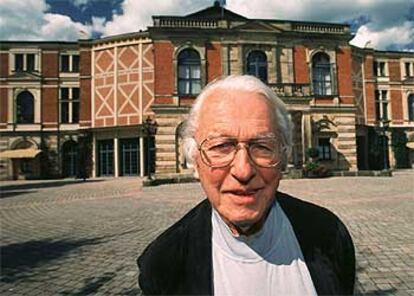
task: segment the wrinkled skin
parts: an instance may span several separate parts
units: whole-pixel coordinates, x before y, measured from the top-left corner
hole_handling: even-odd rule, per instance
[[[243,148],[238,151],[233,161],[228,167],[220,168],[212,168],[203,163],[199,154],[195,159],[195,166],[203,188],[210,202],[230,227],[234,234],[248,234],[253,229],[259,228],[264,219],[278,187],[281,176],[279,167],[267,168],[257,167],[248,156],[247,150]],[[227,136],[234,137],[241,141],[247,141],[253,139],[262,134],[277,134],[274,123],[274,115],[270,108],[270,104],[263,95],[252,92],[240,91],[227,91],[218,89],[209,95],[201,108],[197,131],[195,137],[198,144],[209,136]]]

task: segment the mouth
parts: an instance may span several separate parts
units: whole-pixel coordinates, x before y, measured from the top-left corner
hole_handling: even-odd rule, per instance
[[[256,201],[258,193],[262,190],[262,188],[259,188],[255,189],[245,189],[227,190],[222,193],[224,193],[229,195],[232,196],[233,201],[237,203],[250,203]]]

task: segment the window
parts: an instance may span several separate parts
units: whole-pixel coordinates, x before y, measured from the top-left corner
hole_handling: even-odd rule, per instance
[[[405,69],[405,77],[413,77],[414,75],[414,62],[406,62],[404,63]]]
[[[196,95],[200,93],[201,89],[201,64],[200,57],[197,51],[191,49],[187,49],[180,52],[178,56],[178,95]]]
[[[319,159],[322,160],[331,160],[331,149],[330,138],[320,138],[318,139],[318,143]]]
[[[60,119],[61,123],[79,123],[79,88],[60,88]]]
[[[98,175],[101,176],[109,176],[113,175],[113,165],[114,157],[113,144],[113,140],[105,140],[101,141],[98,141]]]
[[[32,94],[28,91],[23,91],[17,96],[16,103],[16,123],[21,123],[25,124],[30,123],[34,123],[34,98]]]
[[[414,94],[410,94],[408,97],[408,120],[410,121],[414,121]]]
[[[24,59],[23,54],[15,54],[15,70],[16,72],[20,72],[24,70]]]
[[[373,70],[374,76],[381,77],[385,77],[386,75],[386,63],[381,61],[374,61],[373,66]]]
[[[28,54],[26,55],[27,61],[27,66],[26,70],[29,72],[33,72],[35,69],[35,55],[33,54]]]
[[[60,72],[67,72],[65,73],[72,72],[79,72],[79,55],[73,54],[74,55],[68,54],[62,54],[60,57]]]
[[[247,74],[254,76],[258,78],[264,82],[267,82],[267,58],[265,53],[261,51],[256,50],[251,52],[250,52],[247,59]]]
[[[37,70],[36,67],[36,54],[32,53],[25,54],[19,53],[15,54],[14,55],[14,70],[17,72],[22,72],[24,71],[29,72],[33,72]]]
[[[72,58],[72,72],[79,72],[79,63],[80,59],[79,55],[73,55]]]
[[[375,102],[376,116],[376,120],[379,121],[388,121],[388,107],[387,90],[376,90],[375,93]]]
[[[318,53],[313,56],[312,61],[312,75],[313,91],[315,96],[333,95],[332,82],[332,68],[329,60],[329,56],[324,53]]]
[[[69,141],[64,144],[62,149],[63,151],[63,161],[62,159],[63,165],[63,175],[66,177],[73,177],[77,176],[78,172],[78,144],[73,141]]]
[[[122,139],[119,141],[120,147],[120,172],[122,176],[134,175],[138,175],[139,171],[139,150],[138,139]]]

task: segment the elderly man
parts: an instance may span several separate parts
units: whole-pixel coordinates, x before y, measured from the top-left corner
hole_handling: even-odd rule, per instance
[[[198,97],[190,113],[184,133],[184,142],[187,155],[192,161],[207,198],[150,244],[138,260],[140,270],[139,283],[144,294],[185,295],[203,294],[228,295],[284,295],[353,294],[355,270],[354,247],[350,236],[345,227],[334,214],[323,208],[297,199],[277,191],[281,175],[281,167],[286,160],[291,141],[292,124],[286,108],[280,99],[261,81],[251,76],[230,76],[208,85]]]

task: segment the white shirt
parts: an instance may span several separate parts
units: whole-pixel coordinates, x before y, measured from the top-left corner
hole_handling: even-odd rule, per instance
[[[234,236],[229,227],[222,219],[216,210],[212,210],[212,246],[214,295],[235,295],[239,296],[254,295],[317,295],[308,269],[304,261],[302,253],[290,222],[277,202],[275,201],[261,230],[250,236]]]

